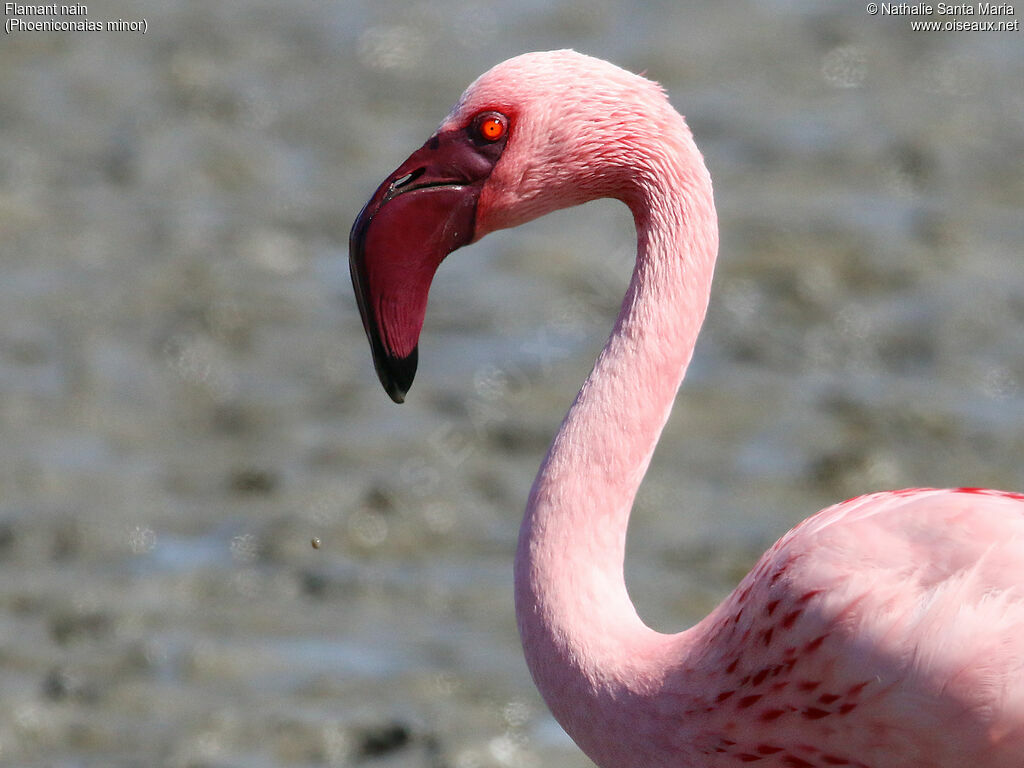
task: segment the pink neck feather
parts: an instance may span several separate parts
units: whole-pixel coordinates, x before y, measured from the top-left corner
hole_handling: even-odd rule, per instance
[[[617,722],[624,699],[653,693],[668,663],[683,660],[669,648],[679,649],[684,637],[659,634],[642,623],[627,593],[623,569],[627,523],[633,502],[690,360],[707,305],[718,242],[717,223],[709,175],[681,117],[678,131],[660,143],[669,151],[656,152],[628,190],[611,192],[631,206],[638,234],[638,256],[632,279],[613,332],[560,428],[533,484],[521,530],[515,565],[516,614],[529,666],[537,685],[558,720],[593,759],[604,753],[618,728],[635,730],[636,720]]]

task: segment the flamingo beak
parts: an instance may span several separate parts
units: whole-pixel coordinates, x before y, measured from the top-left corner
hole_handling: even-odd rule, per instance
[[[402,403],[415,377],[418,357],[418,340],[424,319],[430,285],[438,266],[448,254],[473,240],[478,196],[498,157],[491,147],[483,149],[470,140],[465,131],[452,130],[436,134],[382,182],[355,220],[349,236],[350,272],[364,328],[370,344],[376,371],[385,390],[395,402]]]

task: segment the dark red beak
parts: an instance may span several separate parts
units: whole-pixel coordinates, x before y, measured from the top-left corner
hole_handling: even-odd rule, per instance
[[[387,393],[396,402],[403,402],[415,376],[418,354],[418,340],[424,319],[429,290],[436,269],[448,254],[473,240],[477,203],[481,189],[501,153],[505,142],[488,143],[475,139],[471,129],[439,132],[418,149],[381,184],[355,220],[350,235],[350,272],[363,323],[370,344],[377,374]]]

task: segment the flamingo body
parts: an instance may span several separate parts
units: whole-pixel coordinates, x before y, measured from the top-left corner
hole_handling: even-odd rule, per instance
[[[640,621],[622,578],[626,530],[632,504],[691,357],[709,297],[719,238],[710,178],[686,124],[656,84],[604,62],[566,50],[519,56],[495,67],[472,84],[432,138],[381,185],[352,228],[350,267],[380,381],[395,400],[403,399],[415,373],[416,347],[431,276],[446,254],[487,234],[596,197],[617,197],[632,210],[638,234],[637,264],[611,335],[555,437],[530,492],[515,560],[516,613],[527,662],[541,694],[568,734],[602,768],[758,766],[894,768],[1021,767],[1024,761],[1024,496],[996,491],[916,489],[868,495],[828,508],[798,525],[771,548],[730,596],[699,624],[678,634],[659,634]]]
[[[866,495],[831,507],[806,520],[775,544],[727,599],[694,629],[677,637],[689,664],[667,670],[661,691],[687,691],[698,727],[689,739],[697,749],[692,765],[774,764],[808,766],[1019,766],[1024,752],[1024,592],[1019,578],[1024,557],[1024,506],[1020,495],[970,490],[913,490]],[[681,763],[651,761],[647,765],[677,765]]]

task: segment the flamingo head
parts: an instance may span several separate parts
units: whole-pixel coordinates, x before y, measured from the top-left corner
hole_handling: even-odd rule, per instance
[[[643,169],[661,154],[663,135],[689,134],[679,114],[669,105],[659,85],[603,61],[570,51],[524,54],[497,65],[472,83],[436,132],[379,186],[354,222],[350,235],[350,270],[360,312],[380,381],[394,402],[402,402],[414,378],[429,289],[437,267],[448,254],[494,230],[515,226],[555,210],[609,195],[630,203],[643,183]]]

